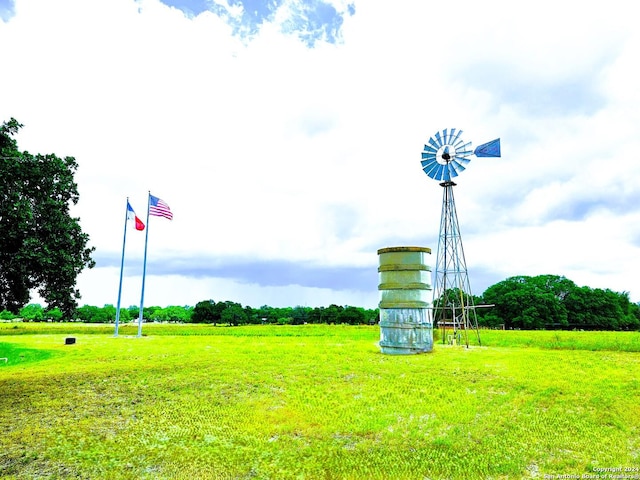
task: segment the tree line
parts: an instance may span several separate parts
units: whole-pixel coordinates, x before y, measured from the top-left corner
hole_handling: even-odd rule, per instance
[[[475,308],[478,325],[493,328],[520,329],[571,329],[594,330],[640,330],[640,305],[630,301],[628,292],[615,292],[611,290],[578,286],[572,281],[563,276],[553,275],[541,275],[537,276],[517,276],[511,277],[491,286],[480,296],[472,296],[473,305],[486,307]],[[459,292],[447,292],[447,304],[459,304],[461,296]],[[436,310],[435,321],[439,321],[451,316],[444,311]]]
[[[640,330],[640,304],[630,302],[628,292],[619,293],[611,290],[577,286],[574,282],[562,276],[552,275],[514,276],[491,286],[480,296],[470,296],[476,308],[478,325],[490,328],[524,329]],[[256,308],[231,301],[203,300],[193,306],[144,307],[143,320],[154,322],[198,323],[229,326],[261,324],[298,325],[312,323],[362,325],[379,323],[379,310],[350,306],[331,305],[327,307],[271,307],[266,305]],[[67,319],[59,308],[44,308],[37,304],[28,304],[16,314],[6,310],[0,312],[0,320],[10,320],[20,318],[26,321],[61,321]],[[76,309],[71,319],[75,321],[91,323],[111,323],[115,321],[116,309],[112,304],[99,307],[85,305]],[[450,311],[460,311],[460,299],[469,296],[454,289],[446,293]],[[139,307],[133,306],[120,310],[121,322],[136,321],[139,316]],[[434,326],[451,316],[447,311],[435,309]],[[433,304],[438,306],[440,299],[436,299]]]
[[[143,308],[143,320],[154,322],[197,323],[232,326],[258,324],[298,325],[311,323],[322,324],[339,324],[360,325],[377,323],[379,314],[378,309],[366,309],[361,307],[333,305],[326,307],[308,307],[304,306],[288,307],[272,307],[266,305],[256,308],[231,301],[222,301],[207,300],[196,303],[195,307],[187,306],[170,306],[166,307],[152,306]],[[0,320],[10,321],[17,319],[34,322],[61,321],[65,320],[63,312],[58,308],[47,309],[38,304],[28,304],[16,314],[6,310],[0,312]],[[85,305],[76,309],[71,321],[90,323],[114,323],[116,316],[116,308],[109,304],[102,307]],[[120,310],[120,322],[136,321],[139,317],[139,307],[131,306]]]

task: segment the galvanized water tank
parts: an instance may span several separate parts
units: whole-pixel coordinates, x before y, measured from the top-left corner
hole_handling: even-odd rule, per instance
[[[429,352],[433,349],[433,326],[429,302],[431,298],[430,269],[425,260],[425,256],[431,253],[431,249],[426,247],[407,246],[382,248],[378,250],[379,260],[380,322],[380,346],[383,354],[411,354]]]

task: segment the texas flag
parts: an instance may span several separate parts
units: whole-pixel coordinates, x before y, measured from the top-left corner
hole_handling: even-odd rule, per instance
[[[145,226],[143,222],[137,217],[129,202],[127,202],[127,218],[128,220],[132,220],[135,222],[135,226],[136,230],[140,231],[144,230]]]

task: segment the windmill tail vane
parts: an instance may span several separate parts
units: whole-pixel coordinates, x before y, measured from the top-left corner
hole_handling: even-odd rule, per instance
[[[474,150],[474,155],[477,157],[501,157],[500,142],[499,138],[486,143],[479,146]]]

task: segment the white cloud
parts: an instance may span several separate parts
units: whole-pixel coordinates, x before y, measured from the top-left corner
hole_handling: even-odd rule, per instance
[[[631,291],[634,302],[640,299],[633,262],[640,236],[633,228],[638,170],[633,156],[638,146],[638,34],[627,2],[574,9],[545,1],[527,10],[508,2],[437,4],[412,0],[394,8],[383,2],[356,2],[354,15],[344,17],[342,44],[316,43],[314,49],[267,23],[251,41],[237,39],[226,22],[210,12],[190,18],[156,0],[59,1],[17,0],[15,16],[0,25],[0,39],[11,75],[4,75],[0,92],[0,121],[13,116],[26,125],[17,139],[22,150],[76,156],[81,200],[76,210],[100,257],[120,258],[125,197],[144,218],[148,190],[168,202],[175,214],[174,222],[151,218],[149,251],[153,258],[247,258],[294,261],[306,265],[369,266],[376,281],[376,249],[392,244],[434,242],[438,234],[442,189],[419,170],[420,150],[429,137],[442,128],[458,127],[475,146],[501,136],[503,156],[497,159],[473,159],[455,191],[469,269],[494,270],[497,282],[509,274],[563,274],[578,283]],[[206,299],[295,304],[309,302],[376,305],[377,291],[366,293],[249,285],[227,278],[193,278],[157,277],[147,288],[147,304],[179,304]],[[113,266],[82,273],[79,284],[86,302],[97,305],[116,302]],[[126,259],[141,260],[144,236],[129,231]]]

